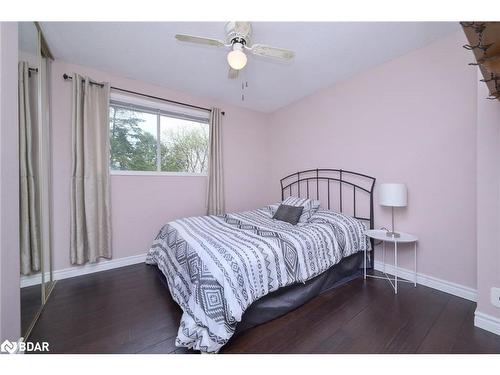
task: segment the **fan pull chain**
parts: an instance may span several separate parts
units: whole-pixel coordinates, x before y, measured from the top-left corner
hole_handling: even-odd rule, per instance
[[[241,96],[241,101],[244,101],[245,99],[244,93],[242,92],[246,89],[244,88],[248,88],[248,82],[246,81],[242,81],[241,86],[242,93]]]

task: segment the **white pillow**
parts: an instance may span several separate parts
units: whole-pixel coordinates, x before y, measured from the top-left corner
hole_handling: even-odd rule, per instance
[[[272,217],[273,215],[274,217],[274,214],[277,210],[279,206],[282,203],[276,203],[274,204],[268,205],[267,208],[270,212]]]

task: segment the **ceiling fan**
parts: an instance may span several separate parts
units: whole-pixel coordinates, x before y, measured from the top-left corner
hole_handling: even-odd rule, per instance
[[[250,22],[228,22],[225,27],[226,35],[225,41],[215,39],[182,34],[176,34],[175,38],[180,41],[205,45],[216,47],[222,47],[230,49],[227,58],[228,63],[230,67],[229,69],[228,78],[233,79],[238,78],[238,72],[246,66],[247,62],[247,56],[245,50],[255,55],[284,60],[291,60],[294,56],[294,52],[286,49],[278,48],[260,44],[251,44],[252,27]]]

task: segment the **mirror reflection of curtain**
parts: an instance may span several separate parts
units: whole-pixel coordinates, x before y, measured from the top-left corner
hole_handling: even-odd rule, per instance
[[[37,156],[37,131],[35,118],[36,116],[36,110],[32,107],[37,105],[32,101],[33,87],[30,83],[30,77],[29,66],[27,62],[21,61],[18,68],[19,86],[18,84],[19,108],[19,124],[20,152],[19,165],[20,163],[20,246],[21,274],[28,275],[40,271],[41,258],[40,253],[40,215],[37,196],[38,195],[37,180],[38,170],[36,154]]]

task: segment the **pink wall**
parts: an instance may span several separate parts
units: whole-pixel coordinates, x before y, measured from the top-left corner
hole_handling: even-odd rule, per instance
[[[96,80],[108,81],[114,86],[202,106],[219,106],[226,112],[223,131],[226,196],[226,206],[229,211],[238,211],[259,207],[268,203],[267,174],[269,155],[265,134],[268,127],[267,116],[263,114],[196,97],[79,66],[72,65],[56,60],[53,64],[52,81],[53,99],[53,163],[54,185],[54,235],[53,248],[55,270],[70,267],[69,256],[69,227],[70,213],[69,209],[71,165],[71,130],[70,105],[71,83],[63,81],[62,74],[76,72],[89,75]],[[113,244],[113,259],[146,253],[159,228],[170,220],[193,215],[201,215],[205,213],[206,177],[138,176],[116,176],[111,177]]]
[[[19,200],[18,137],[17,74],[18,50],[18,38],[17,23],[0,22],[0,343],[5,339],[18,340],[20,336],[20,293],[19,272],[20,268],[19,259],[19,211],[18,204]]]
[[[500,318],[500,309],[490,304],[490,290],[492,286],[500,287],[500,161],[500,102],[487,100],[488,92],[486,85],[481,83],[478,88],[477,135],[477,276],[478,302],[477,311]],[[483,77],[479,75],[478,80]]]
[[[409,207],[397,211],[397,228],[417,234],[419,238],[418,272],[476,289],[476,271],[483,267],[477,262],[476,245],[476,149],[477,79],[475,69],[468,66],[473,56],[460,47],[466,42],[462,33],[457,33],[432,44],[303,99],[269,115],[234,107],[78,66],[56,61],[53,68],[54,188],[54,216],[55,234],[54,243],[55,269],[69,268],[69,185],[71,155],[70,148],[70,84],[61,79],[63,73],[79,72],[121,87],[205,106],[218,105],[226,111],[224,134],[227,206],[229,212],[254,208],[279,199],[278,180],[286,174],[304,168],[335,167],[359,171],[377,177],[378,183],[394,181],[407,183],[409,191]],[[112,176],[112,203],[114,258],[144,254],[160,226],[175,218],[204,214],[206,181],[204,177]],[[376,200],[375,207],[376,227],[390,225],[390,210],[379,207]],[[402,252],[400,258],[402,267],[411,268],[413,264],[410,252]],[[491,258],[482,258],[487,265]]]
[[[322,167],[332,167],[362,172],[376,177],[378,182],[402,182],[407,184],[409,192],[409,207],[397,211],[396,224],[399,229],[417,234],[419,238],[418,272],[472,288],[476,288],[476,201],[476,71],[467,64],[473,60],[471,53],[461,48],[466,41],[462,33],[456,33],[427,46],[310,96],[279,110],[271,115],[271,138],[276,142],[271,155],[272,166],[271,180],[300,169]],[[390,210],[379,207],[375,199],[375,227],[390,226]],[[411,252],[401,252],[400,265],[412,269],[413,264]],[[279,197],[279,189],[274,189],[274,198]]]

